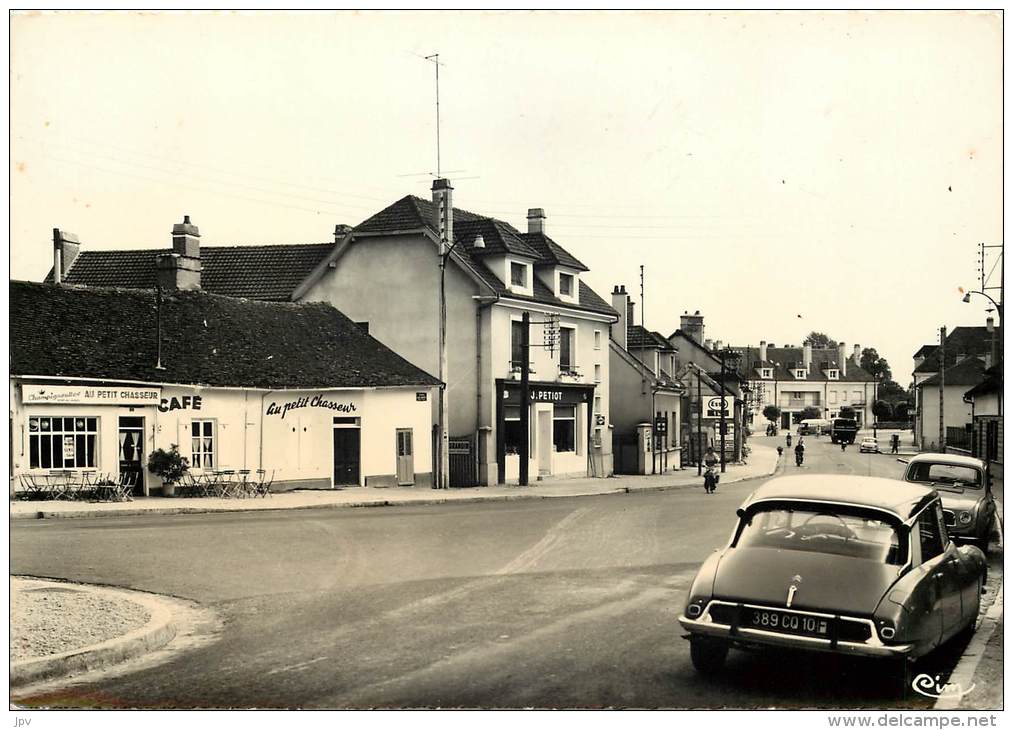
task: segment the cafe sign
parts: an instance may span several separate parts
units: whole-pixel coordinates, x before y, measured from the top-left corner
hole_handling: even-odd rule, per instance
[[[563,388],[535,385],[529,387],[529,401],[534,402],[573,405],[587,401],[587,390],[583,388]],[[510,387],[503,390],[503,401],[509,405],[518,405],[520,401],[520,388]]]
[[[122,386],[94,386],[40,385],[22,384],[22,400],[24,404],[97,404],[135,406],[158,405],[161,397],[160,388],[153,388]]]
[[[268,404],[265,412],[265,416],[277,416],[283,419],[288,415],[300,409],[309,409],[313,410],[322,409],[332,411],[337,414],[351,415],[357,413],[358,409],[356,403],[350,400],[332,397],[328,394],[321,393],[311,396],[307,395],[284,401],[273,401]]]

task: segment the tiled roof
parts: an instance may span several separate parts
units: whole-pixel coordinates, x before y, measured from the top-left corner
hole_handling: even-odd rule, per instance
[[[635,348],[639,349],[644,348],[657,348],[666,351],[675,351],[676,349],[660,333],[653,331],[649,331],[640,325],[629,325],[627,332],[627,349]]]
[[[805,377],[800,379],[794,376],[794,369],[803,367],[804,360],[803,347],[778,348],[767,346],[767,361],[762,366],[774,369],[774,379],[780,382],[822,382],[830,380],[824,371],[828,369],[839,369],[839,377],[832,382],[874,382],[875,378],[849,358],[844,373],[838,360],[839,352],[837,348],[812,348],[812,367]],[[758,347],[747,346],[731,348],[741,354],[738,365],[740,375],[752,379],[756,378],[755,363],[760,361],[760,352]]]
[[[588,268],[558,244],[543,233],[520,233],[521,238],[528,244],[537,251],[542,263],[548,263],[557,264],[582,271],[588,271]]]
[[[560,300],[535,276],[531,296],[525,296],[509,291],[503,283],[482,261],[486,256],[508,254],[534,259],[536,264],[559,264],[585,271],[589,269],[561,246],[544,235],[520,233],[508,223],[494,218],[483,216],[454,207],[454,236],[459,245],[454,249],[498,295],[515,299],[539,302],[567,308],[576,308],[617,317],[615,310],[582,281],[579,281],[578,305]],[[427,228],[435,234],[433,201],[413,196],[406,196],[357,225],[354,230],[359,233],[389,233]],[[485,247],[477,250],[473,244],[478,234],[482,235]]]
[[[938,345],[931,344],[927,344],[922,346],[914,355],[915,358],[920,357],[925,357],[934,352],[938,349]]]
[[[943,378],[944,387],[955,386],[967,387],[976,385],[983,380],[985,369],[985,364],[980,358],[970,356],[953,365],[947,365]],[[940,381],[940,374],[936,373],[920,383],[915,387],[938,386]]]
[[[365,333],[347,317],[329,305],[252,301],[194,291],[163,294],[161,310],[163,370],[157,369],[156,294],[151,290],[93,288],[11,281],[10,286],[10,373],[17,375],[92,378],[274,389],[417,385],[428,386],[439,382]]]
[[[994,393],[998,393],[1002,391],[1002,365],[997,365],[989,368],[984,371],[982,381],[966,392],[963,397],[975,397]]]
[[[993,336],[985,326],[958,326],[946,335],[945,352],[947,366],[956,362],[957,355],[982,355],[990,350]],[[934,349],[926,355],[925,360],[913,371],[917,373],[934,373],[939,371],[939,345],[931,345]],[[995,341],[1000,349],[1003,345],[1001,327],[996,326],[995,331]],[[924,346],[919,352],[925,350]]]
[[[201,246],[201,286],[203,290],[221,295],[271,301],[288,301],[296,288],[334,248],[334,243],[254,246]],[[64,278],[65,283],[82,286],[151,289],[156,287],[155,257],[160,254],[171,253],[172,249],[139,249],[141,250],[80,251]],[[47,282],[53,281],[50,271]]]

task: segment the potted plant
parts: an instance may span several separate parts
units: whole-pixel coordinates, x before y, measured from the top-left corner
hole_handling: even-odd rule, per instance
[[[175,493],[175,485],[189,469],[188,460],[179,453],[177,444],[172,444],[170,450],[156,449],[150,453],[147,466],[148,470],[153,474],[161,478],[163,496],[172,497]]]

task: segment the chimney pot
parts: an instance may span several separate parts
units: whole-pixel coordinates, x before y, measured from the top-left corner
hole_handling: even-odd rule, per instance
[[[54,228],[53,233],[54,256],[53,275],[53,283],[60,284],[71,267],[80,250],[80,242],[78,237],[73,233]]]
[[[192,223],[188,215],[184,215],[183,223],[174,224],[172,231],[173,253],[156,256],[157,280],[161,288],[169,290],[187,290],[200,289],[202,268],[200,250],[200,237],[199,228]]]
[[[544,234],[545,230],[545,221],[546,217],[544,209],[540,208],[529,208],[527,213],[528,227],[528,233],[532,234],[536,233],[540,234]]]
[[[444,178],[437,178],[432,185],[432,200],[434,207],[434,218],[432,222],[443,243],[449,244],[454,241],[452,187],[449,180]]]
[[[484,238],[482,234],[478,234],[475,238],[473,242],[473,248],[478,249],[484,249],[485,245]]]
[[[628,325],[631,318],[629,314],[628,299],[628,295],[625,289],[625,285],[617,285],[614,289],[612,295],[612,307],[619,315],[618,321],[611,326],[611,335],[613,340],[623,349],[627,349],[628,329]]]

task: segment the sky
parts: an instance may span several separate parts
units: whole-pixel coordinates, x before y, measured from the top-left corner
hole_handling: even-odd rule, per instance
[[[200,227],[203,245],[329,242],[336,223],[356,224],[408,193],[428,197],[436,163],[435,66],[424,57],[440,53],[440,171],[454,185],[455,206],[504,219],[525,231],[527,208],[545,208],[547,233],[590,267],[585,279],[607,301],[614,284],[625,284],[640,304],[640,265],[644,265],[646,326],[669,335],[684,311],[703,313],[707,337],[735,345],[798,344],[813,329],[851,345],[876,348],[906,387],[918,346],[937,341],[939,326],[985,324],[987,299],[964,305],[958,287],[977,289],[977,245],[1002,243],[1002,18],[996,12],[461,12],[209,13],[26,13],[12,16],[10,278],[41,280],[52,265],[52,228],[73,231],[86,249],[169,248],[171,227],[186,214]]]

